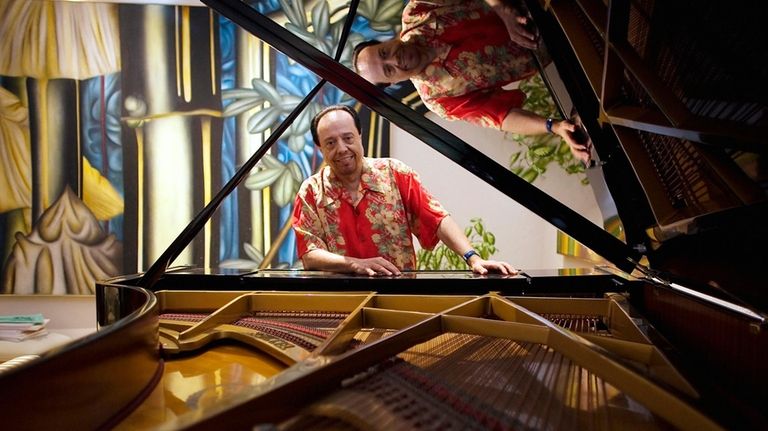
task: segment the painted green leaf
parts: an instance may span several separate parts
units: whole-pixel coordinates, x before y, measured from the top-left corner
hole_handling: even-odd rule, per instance
[[[294,95],[285,95],[280,98],[279,104],[280,108],[286,113],[292,111],[302,100],[302,98]]]
[[[264,100],[263,98],[250,98],[248,99],[241,99],[227,105],[224,109],[222,113],[226,117],[235,116],[254,108],[263,104]]]
[[[273,105],[279,105],[281,100],[281,96],[273,86],[269,83],[259,78],[253,78],[251,82],[253,89],[265,98]]]
[[[280,177],[282,173],[288,171],[284,168],[268,168],[259,170],[251,174],[245,181],[245,187],[251,190],[261,190],[271,185]]]
[[[271,154],[267,153],[261,158],[260,163],[266,168],[276,168],[283,169],[284,167],[283,163],[277,158]]]
[[[232,99],[259,98],[263,98],[260,92],[254,89],[250,88],[233,88],[233,89],[222,90],[222,99],[225,100]]]
[[[297,153],[302,151],[306,144],[306,140],[303,134],[291,134],[288,139],[288,146],[290,150]]]
[[[327,1],[319,1],[312,10],[312,23],[314,28],[314,32],[317,37],[322,38],[328,33],[330,25],[329,18],[329,9]]]
[[[294,180],[298,183],[302,182],[304,178],[300,167],[296,161],[292,160],[288,163],[288,169]]]
[[[304,9],[302,0],[296,0],[288,2],[287,0],[280,0],[279,2],[283,11],[290,22],[303,28],[307,27],[306,17]]]
[[[294,200],[297,190],[298,183],[294,180],[290,170],[286,169],[278,178],[272,187],[272,192],[273,200],[279,207],[283,207]]]
[[[402,15],[404,4],[401,0],[384,0],[379,2],[379,6],[375,17],[377,21],[389,21],[395,18],[399,20]]]
[[[318,48],[317,44],[317,40],[316,36],[312,33],[308,32],[305,27],[301,27],[292,23],[286,23],[285,26],[287,29],[306,42]]]
[[[269,128],[278,120],[281,110],[278,106],[270,106],[272,107],[265,108],[251,116],[247,122],[247,130],[251,133],[259,133]]]
[[[264,257],[263,253],[259,250],[249,243],[244,243],[243,246],[245,254],[253,261],[259,264],[263,261]]]

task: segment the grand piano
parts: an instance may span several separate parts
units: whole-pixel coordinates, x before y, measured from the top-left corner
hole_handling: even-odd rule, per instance
[[[723,9],[719,2],[599,1],[526,1],[555,65],[544,72],[564,116],[577,120],[594,146],[595,167],[603,174],[626,232],[626,242],[617,239],[385,93],[246,4],[235,0],[203,0],[208,6],[324,78],[146,273],[118,277],[97,284],[97,333],[0,372],[1,414],[8,429],[399,429],[415,428],[508,429],[667,429],[767,428],[768,370],[767,299],[763,277],[768,236],[765,175],[759,168],[766,155],[765,47],[764,10]],[[169,268],[172,262],[327,80],[602,256],[610,265],[587,270],[526,271],[516,276],[478,276],[458,271],[407,273],[399,277],[372,278],[304,271],[271,269],[247,272],[211,268]],[[353,0],[342,41],[347,35],[358,4]]]

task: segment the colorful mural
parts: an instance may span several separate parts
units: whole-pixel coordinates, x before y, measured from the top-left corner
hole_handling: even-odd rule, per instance
[[[318,81],[315,75],[205,7],[12,0],[0,2],[0,227],[3,293],[92,293],[95,279],[145,270],[266,138],[274,127]],[[323,159],[310,140],[309,123],[312,115],[327,104],[347,103],[361,110],[368,134],[367,151],[370,156],[388,155],[388,125],[383,120],[334,87],[327,85],[238,190],[227,199],[214,218],[173,264],[251,269],[263,267],[292,267],[298,264],[289,220],[293,199],[300,182],[320,167]],[[252,1],[252,6],[330,55],[334,53],[348,9],[344,1]],[[362,1],[341,61],[349,66],[352,46],[363,39],[394,34],[398,29],[402,0]]]

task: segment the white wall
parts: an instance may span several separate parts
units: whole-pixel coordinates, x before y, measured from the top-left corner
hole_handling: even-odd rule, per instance
[[[508,197],[401,129],[391,126],[391,156],[401,160],[415,169],[420,175],[424,184],[452,215],[461,228],[468,226],[470,218],[481,217],[486,228],[496,235],[498,251],[494,258],[508,261],[515,267],[525,269],[537,269],[582,266],[593,266],[589,263],[570,259],[565,263],[563,256],[556,253],[556,228],[543,220]],[[591,187],[581,185],[579,176],[567,174],[555,164],[550,164],[544,177],[539,177],[533,184],[557,199],[598,225],[602,227],[602,217]],[[508,161],[516,143],[504,137],[502,132],[470,125],[462,122],[445,121],[428,112],[429,118],[475,147],[502,165],[508,167]]]

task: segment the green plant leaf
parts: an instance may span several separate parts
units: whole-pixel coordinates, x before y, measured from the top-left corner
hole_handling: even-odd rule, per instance
[[[553,153],[555,149],[554,147],[547,145],[543,145],[533,149],[533,151],[534,155],[539,158],[547,157]]]
[[[423,270],[462,270],[467,268],[462,256],[460,256],[449,249],[442,242],[432,250],[421,249],[417,254],[417,268]],[[464,230],[466,236],[470,238],[470,242],[472,246],[480,255],[483,259],[487,259],[497,251],[494,245],[495,241],[495,236],[490,232],[485,229],[481,218],[473,218],[469,221],[473,223]],[[478,230],[482,232],[482,235],[478,234]]]
[[[477,233],[477,234],[482,235],[484,231],[484,228],[482,222],[479,220],[478,220],[474,222],[474,228]]]
[[[533,181],[537,178],[539,174],[535,169],[531,168],[530,168],[526,170],[519,176],[529,183],[533,183]]]

